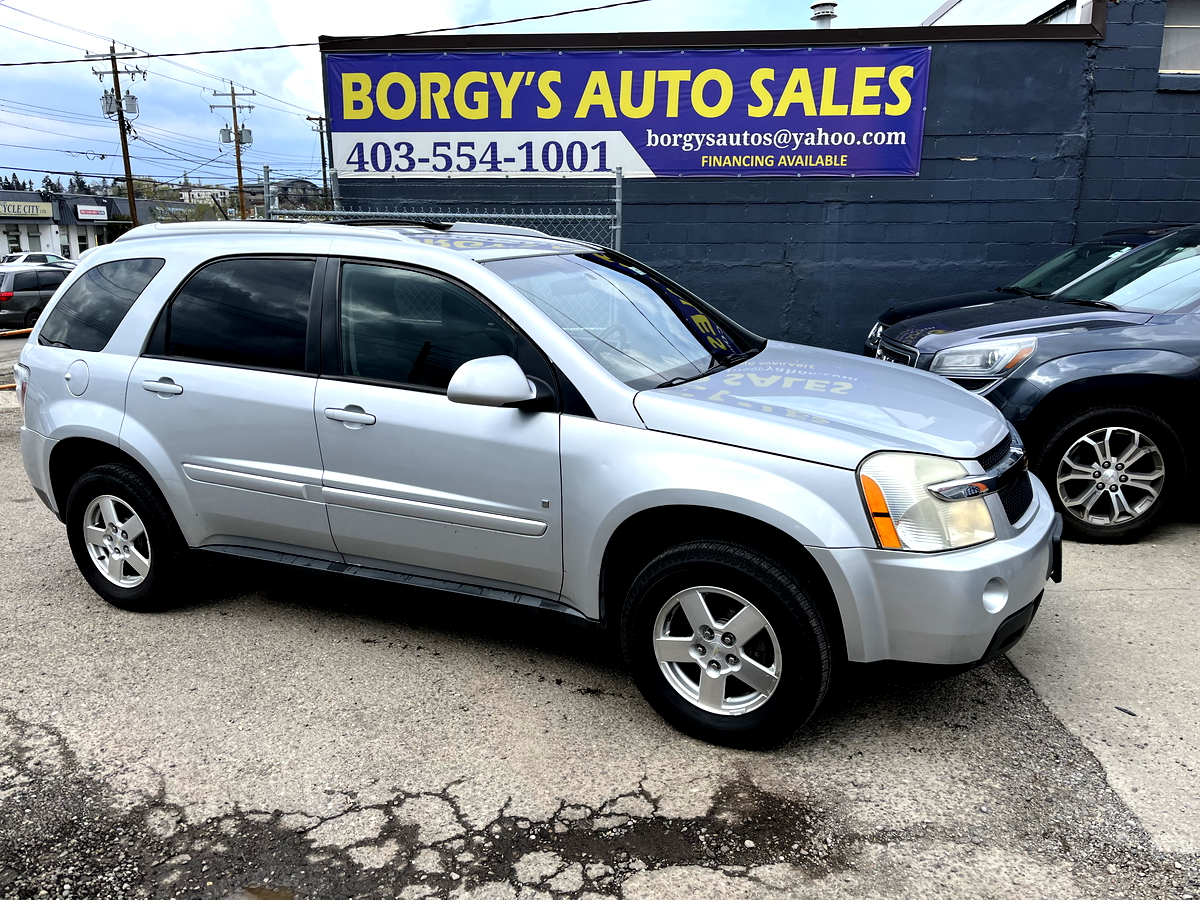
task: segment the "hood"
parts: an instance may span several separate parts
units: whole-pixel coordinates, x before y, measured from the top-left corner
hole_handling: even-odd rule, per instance
[[[1024,297],[1024,294],[998,289],[944,296],[888,308],[878,317],[878,321],[888,326],[916,317],[951,309],[995,303]]]
[[[867,454],[884,449],[928,453],[962,459],[977,458],[1000,442],[1009,429],[993,405],[936,375],[865,357],[771,340],[759,354],[735,367],[686,384],[637,393],[634,406],[649,429],[722,443],[845,468],[855,468]]]
[[[1152,314],[1128,312],[1068,304],[1051,300],[1028,297],[1019,297],[988,305],[952,309],[908,319],[887,329],[883,336],[885,340],[912,347],[919,346],[924,354],[974,341],[1014,335],[1035,335],[1064,329],[1087,330],[1128,326],[1148,322]]]

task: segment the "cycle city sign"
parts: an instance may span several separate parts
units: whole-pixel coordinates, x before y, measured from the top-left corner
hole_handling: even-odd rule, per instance
[[[334,164],[339,178],[466,177],[603,177],[620,165],[625,176],[915,176],[919,170],[931,49],[923,46],[749,50],[683,50],[331,53],[323,54]]]

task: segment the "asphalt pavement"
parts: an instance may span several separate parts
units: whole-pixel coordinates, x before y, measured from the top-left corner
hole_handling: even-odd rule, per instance
[[[1191,553],[1200,528],[1186,523],[1134,548],[1066,547],[1066,580],[1052,591],[1017,657],[936,681],[860,670],[802,735],[771,752],[734,751],[682,737],[653,714],[622,669],[612,641],[523,609],[234,561],[202,566],[192,593],[166,614],[134,615],[108,607],[92,593],[74,568],[61,526],[33,495],[20,466],[17,410],[0,407],[0,894],[0,898],[500,898],[1023,898],[1200,898],[1195,797],[1194,643],[1197,588],[1180,555]],[[1170,639],[1157,640],[1157,621],[1169,604]],[[1185,739],[1160,747],[1173,728]]]

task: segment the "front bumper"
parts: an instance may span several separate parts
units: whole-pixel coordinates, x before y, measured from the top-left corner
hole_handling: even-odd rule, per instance
[[[1035,495],[1032,514],[1018,533],[964,550],[925,554],[867,548],[811,549],[829,579],[842,614],[850,662],[893,660],[932,664],[968,664],[984,659],[999,641],[1003,652],[1017,642],[997,633],[1017,614],[1029,611],[1025,627],[1049,577],[1059,578],[1061,566],[1061,522],[1042,484],[1032,478]]]

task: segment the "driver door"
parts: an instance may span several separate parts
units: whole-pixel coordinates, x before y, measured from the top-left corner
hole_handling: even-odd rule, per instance
[[[464,287],[440,276],[395,265],[344,261],[340,267],[335,329],[327,328],[325,375],[319,379],[316,395],[316,420],[324,468],[322,493],[336,545],[348,562],[556,598],[562,583],[561,494],[559,464],[559,414],[452,403],[445,390],[456,367],[470,359],[499,355],[516,357],[527,373],[552,382],[549,367],[538,351],[504,317]]]

